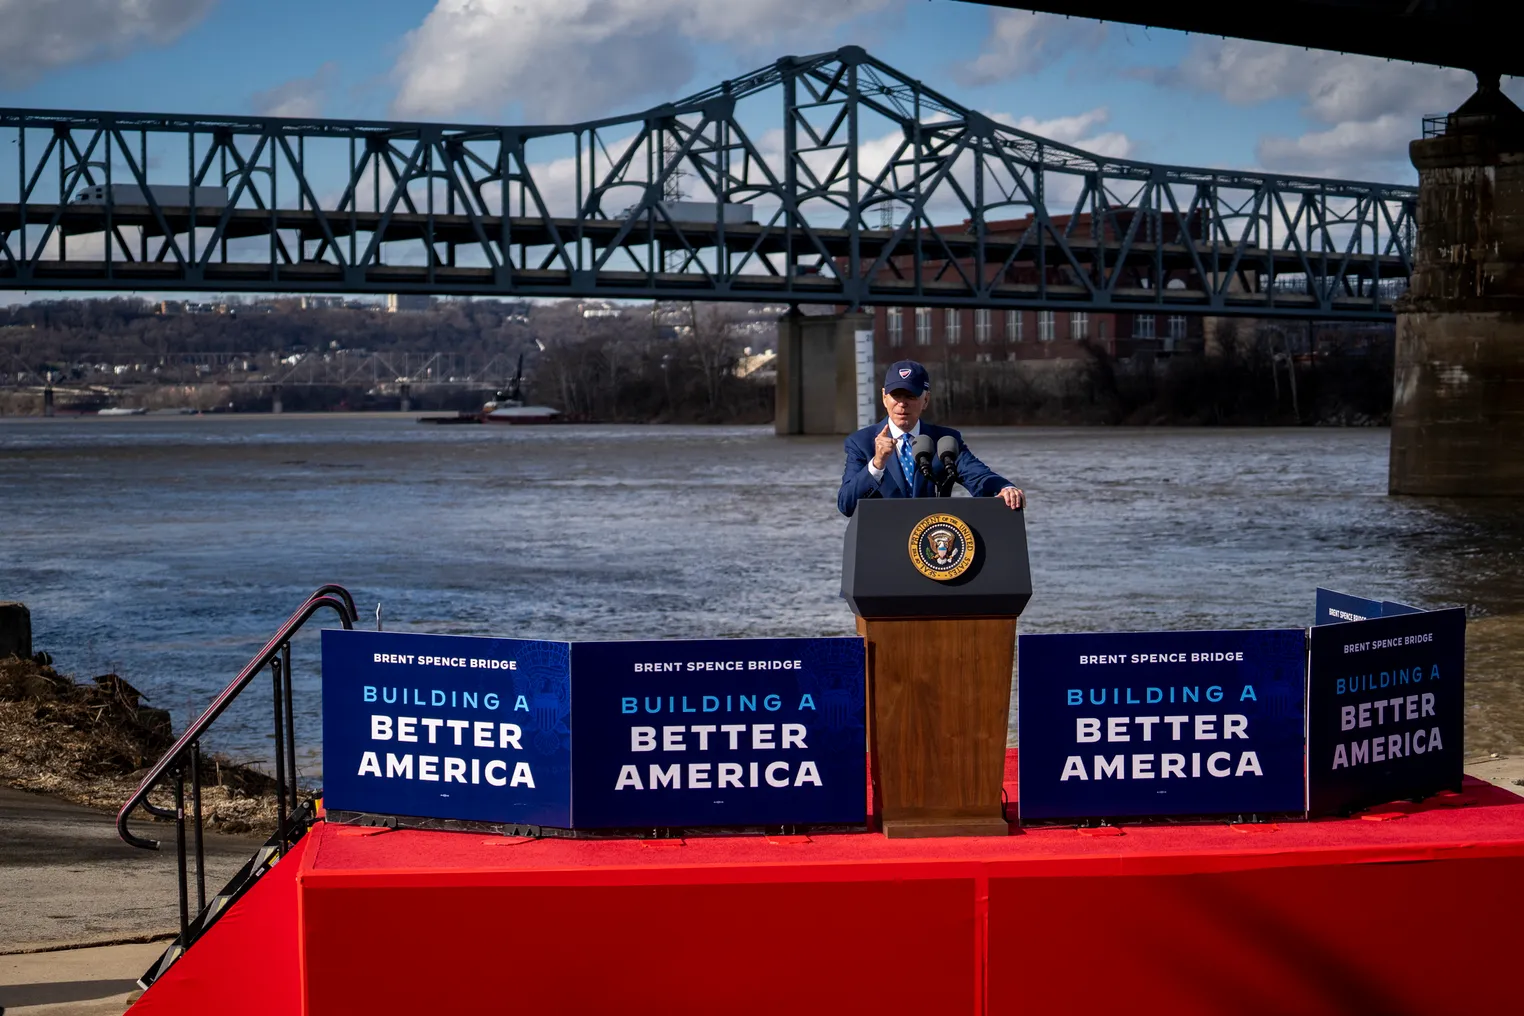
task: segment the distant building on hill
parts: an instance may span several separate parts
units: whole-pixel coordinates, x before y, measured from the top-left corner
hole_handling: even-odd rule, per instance
[[[305,310],[328,309],[343,309],[346,305],[345,297],[339,296],[325,296],[303,295],[300,299],[300,309]]]
[[[386,300],[386,309],[388,313],[429,311],[433,306],[433,298],[424,294],[388,294]]]
[[[218,303],[164,300],[160,302],[157,309],[158,315],[199,314],[228,314],[230,309],[228,303]]]

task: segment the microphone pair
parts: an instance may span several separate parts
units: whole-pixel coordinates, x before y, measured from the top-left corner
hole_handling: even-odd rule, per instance
[[[960,450],[960,444],[957,438],[950,435],[945,435],[934,442],[930,436],[923,433],[915,438],[912,447],[913,458],[918,471],[929,480],[934,480],[933,457],[944,465],[950,477],[955,477],[955,466]]]

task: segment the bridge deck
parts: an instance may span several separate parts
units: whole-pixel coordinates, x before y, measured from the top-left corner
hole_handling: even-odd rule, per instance
[[[147,288],[177,289],[188,277],[179,264],[155,262],[70,261],[62,262],[39,261],[33,276],[41,283],[57,284],[61,288],[111,288],[111,283],[143,285]],[[272,266],[262,262],[210,262],[199,270],[201,282],[235,287],[267,281],[298,289],[347,291],[354,286],[354,274],[343,266],[322,262]],[[498,271],[490,268],[383,265],[359,270],[365,287],[397,292],[427,286],[433,291],[481,292],[498,288]],[[912,280],[873,283],[864,304],[944,306],[978,301],[961,282],[925,282],[918,293]],[[999,284],[988,290],[990,303],[1059,304],[1091,304],[1095,298],[1085,287],[1070,285]],[[696,281],[690,274],[599,271],[599,289],[628,290],[632,297],[647,295],[651,289],[686,296]],[[1198,289],[1163,290],[1120,288],[1112,291],[1111,302],[1120,309],[1158,307],[1165,311],[1198,309],[1210,294]],[[576,273],[559,270],[514,270],[506,283],[516,293],[527,295],[564,295],[578,293]],[[1271,307],[1317,309],[1318,299],[1309,293],[1271,291],[1227,293],[1224,300],[1226,307],[1246,313]],[[841,283],[827,277],[794,278],[786,298],[806,302],[842,303],[846,300]],[[725,289],[729,296],[749,296],[760,301],[780,298],[781,277],[758,274],[735,276]],[[1373,303],[1369,296],[1334,296],[1334,307],[1368,311]],[[1383,297],[1378,304],[1390,313],[1394,301]],[[93,282],[99,285],[68,286],[72,282]],[[0,265],[0,283],[9,274]]]
[[[1089,278],[1111,278],[1131,267],[1188,273],[1220,289],[1230,270],[1248,274],[1220,300],[1225,309],[1316,308],[1320,302],[1312,294],[1258,287],[1260,274],[1366,279],[1404,278],[1407,268],[1400,256],[1360,253],[1344,256],[1207,241],[1169,243],[1071,236],[1061,242],[1045,231],[978,237],[966,231],[923,230],[894,244],[890,261],[866,286],[865,303],[963,303],[978,296],[958,270],[990,278],[1009,265],[1016,273],[1070,266],[1070,254]],[[630,226],[625,220],[425,214],[205,208],[193,212],[197,229],[219,226],[226,240],[294,233],[304,242],[333,241],[347,260],[351,240],[358,250],[380,231],[386,241],[485,246],[493,250],[550,248],[548,263],[565,262],[554,249],[575,252],[579,240],[596,251],[614,244],[634,250],[727,250],[732,257],[749,253],[793,257],[819,255],[849,263],[855,246],[866,268],[895,239],[893,230],[822,228],[791,231],[778,225],[642,222]],[[142,228],[157,260],[36,258],[26,273],[34,282],[89,288],[114,282],[159,286],[269,283],[320,289],[431,286],[474,292],[503,289],[562,294],[581,290],[577,270],[517,267],[505,272],[487,266],[342,264],[336,261],[222,260],[219,252],[200,249],[189,268],[172,252],[158,252],[166,229],[183,240],[192,226],[191,208],[114,207],[0,204],[0,234],[52,224],[65,238],[101,234],[108,228]],[[597,288],[618,292],[687,291],[700,287],[731,293],[819,302],[845,301],[843,282],[828,273],[786,277],[757,258],[747,268],[717,281],[697,268],[677,273],[605,268],[597,272]],[[1007,281],[994,282],[983,298],[1014,302],[1096,303],[1096,295],[1085,285]],[[1206,288],[1130,288],[1118,278],[1105,296],[1105,303],[1190,308],[1213,300]],[[1332,306],[1369,312],[1372,296],[1334,293]],[[21,275],[17,262],[0,262],[0,281]],[[910,262],[918,253],[923,267],[918,285]]]

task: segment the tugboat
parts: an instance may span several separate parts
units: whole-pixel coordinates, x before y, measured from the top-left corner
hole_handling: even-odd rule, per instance
[[[548,406],[525,406],[521,392],[523,357],[521,352],[518,361],[516,371],[505,389],[496,392],[493,399],[485,403],[480,411],[474,413],[463,411],[453,417],[420,417],[419,423],[444,424],[478,424],[482,423],[513,424],[541,424],[555,422],[560,415],[560,411]]]
[[[521,391],[523,356],[520,352],[515,374],[509,383],[507,389],[497,391],[493,400],[484,404],[480,414],[482,421],[487,423],[538,424],[554,422],[560,411],[546,406],[528,406],[524,404]]]

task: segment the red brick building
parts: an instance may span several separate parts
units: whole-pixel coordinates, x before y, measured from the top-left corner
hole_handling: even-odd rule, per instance
[[[875,358],[881,363],[903,358],[979,362],[1082,358],[1087,343],[1117,358],[1200,352],[1204,345],[1203,317],[1176,313],[1098,313],[1075,310],[948,309],[908,306],[875,308]],[[1031,226],[1032,218],[989,223],[990,236],[1017,238]],[[879,274],[883,280],[904,280],[915,269],[912,256],[895,257]],[[923,261],[920,273],[925,281],[948,277],[950,267],[945,261]],[[1015,264],[1006,273],[1013,282],[1036,284],[1036,266]],[[1062,277],[1068,267],[1049,267],[1050,283],[1071,282]],[[1073,235],[1082,239],[1089,236],[1089,216],[1083,216]],[[1054,226],[1066,227],[1069,217],[1054,217]],[[972,262],[959,263],[964,273],[972,273]],[[947,227],[948,231],[968,229],[964,227]]]

